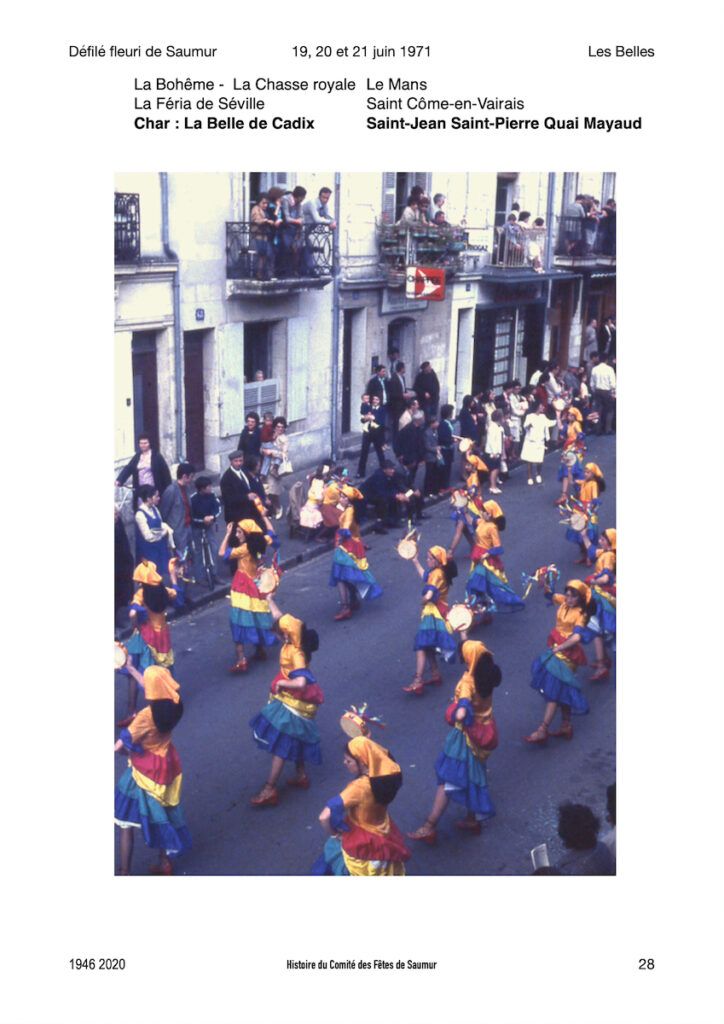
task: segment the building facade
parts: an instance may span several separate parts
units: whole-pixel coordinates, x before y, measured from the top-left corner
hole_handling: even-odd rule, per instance
[[[298,467],[336,454],[357,436],[359,398],[376,365],[398,348],[411,382],[421,361],[429,359],[441,382],[441,399],[459,407],[464,395],[499,386],[513,376],[525,381],[544,357],[578,366],[583,328],[589,319],[615,313],[615,252],[584,244],[581,227],[566,215],[579,191],[604,201],[615,198],[615,175],[606,173],[241,172],[205,174],[119,174],[116,179],[115,214],[116,464],[123,464],[133,452],[137,433],[147,431],[171,464],[184,458],[213,472],[224,468],[224,455],[235,448],[246,410],[271,411],[288,419],[291,457]],[[325,186],[333,192],[330,207],[338,228],[319,228],[304,237],[312,263],[263,281],[249,212],[260,192],[275,184],[289,190],[300,183],[311,199]],[[406,230],[394,227],[415,184],[430,196],[442,192],[448,228]],[[409,265],[434,266],[445,270],[445,298],[439,301],[406,298],[405,282]],[[528,232],[525,246],[511,244],[504,227],[514,203],[544,223]]]

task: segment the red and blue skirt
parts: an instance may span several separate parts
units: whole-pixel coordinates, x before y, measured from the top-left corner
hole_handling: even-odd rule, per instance
[[[245,572],[237,570],[232,581],[231,592],[230,625],[232,636],[235,643],[262,646],[271,646],[280,642],[279,638],[273,630],[273,618],[267,601],[260,593],[253,579]]]
[[[569,707],[572,713],[585,714],[589,712],[589,705],[586,697],[582,692],[580,683],[576,677],[577,668],[588,664],[581,644],[577,644],[563,652],[545,652],[535,659],[531,666],[532,676],[530,686],[542,695],[546,701],[558,703]],[[549,635],[547,643],[549,647],[562,643],[567,638],[555,628]]]
[[[249,722],[255,743],[262,749],[287,761],[322,764],[319,729],[313,717],[325,698],[313,675],[306,670],[297,670],[291,677],[305,676],[308,681],[303,690],[287,691],[283,689],[285,677],[279,674],[272,683],[272,695],[268,704]]]
[[[446,661],[451,661],[455,658],[457,650],[457,640],[455,634],[446,619],[448,607],[442,600],[427,602],[423,607],[420,622],[413,645],[414,650],[438,651]]]
[[[380,597],[384,592],[369,569],[364,547],[362,541],[351,537],[341,541],[335,549],[329,582],[329,586],[335,586],[340,582],[354,587],[362,600],[372,600]]]
[[[405,862],[410,858],[410,852],[405,843],[402,835],[395,823],[390,819],[388,832],[384,834],[368,831],[356,825],[348,826],[349,831],[343,832],[342,836],[334,836],[327,840],[322,853],[313,866],[312,873],[316,875],[405,876]]]
[[[180,760],[175,749],[172,745],[164,757],[149,752],[131,753],[129,765],[116,785],[114,819],[121,828],[133,827],[140,828],[146,845],[164,851],[169,858],[175,858],[191,849],[191,836],[185,821],[180,798],[182,777]],[[121,733],[121,738],[127,746],[131,744],[130,734]]]
[[[496,812],[487,787],[487,777],[485,765],[475,755],[463,730],[451,727],[442,750],[436,761],[435,768],[438,785],[443,785],[449,799],[464,806],[469,813],[474,813],[478,820],[483,820],[493,817]]]

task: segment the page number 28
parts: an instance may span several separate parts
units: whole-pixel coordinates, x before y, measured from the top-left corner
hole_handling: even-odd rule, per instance
[[[638,970],[653,970],[655,967],[655,962],[653,958],[639,958],[638,963]]]

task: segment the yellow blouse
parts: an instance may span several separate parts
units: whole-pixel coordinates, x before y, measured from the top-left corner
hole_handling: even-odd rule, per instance
[[[435,600],[440,600],[446,603],[449,589],[449,585],[444,570],[440,567],[435,567],[429,573],[427,579],[424,584],[425,588],[430,587],[434,587],[438,589],[438,594]]]
[[[152,712],[150,707],[144,707],[134,718],[128,727],[128,731],[134,743],[142,746],[144,750],[164,757],[172,743],[172,733],[163,733],[159,732],[153,720]]]
[[[232,549],[230,553],[230,558],[237,561],[237,568],[253,579],[257,573],[259,561],[250,551],[247,544],[245,543],[237,547]]]
[[[339,528],[349,530],[353,538],[360,538],[360,531],[354,513],[354,509],[351,505],[342,511],[339,521]]]
[[[147,615],[148,621],[152,628],[157,631],[166,626],[167,620],[165,612],[155,612],[146,607],[143,600],[143,592],[141,587],[134,595],[132,603],[144,607]],[[176,600],[176,590],[171,588],[165,588],[170,601]]]
[[[604,571],[608,571],[615,572],[616,564],[616,557],[614,552],[610,550],[597,549],[594,570],[595,574]]]
[[[584,480],[580,483],[579,498],[581,502],[586,503],[599,498],[599,489],[597,480],[595,478],[590,480]]]
[[[371,832],[384,835],[389,832],[390,824],[390,818],[386,806],[378,803],[374,798],[369,777],[361,776],[353,781],[341,792],[340,796],[351,823]]]
[[[566,605],[564,595],[558,594],[554,594],[552,597],[553,604],[558,606],[556,614],[556,627],[563,636],[568,638],[581,627],[586,626],[586,617],[584,611],[578,607],[571,608]]]
[[[339,500],[341,493],[340,485],[335,482],[330,482],[324,490],[323,504],[328,505],[336,505]]]
[[[476,525],[475,534],[477,544],[481,547],[488,548],[492,548],[501,546],[500,534],[497,527],[494,522],[485,520],[481,518]]]

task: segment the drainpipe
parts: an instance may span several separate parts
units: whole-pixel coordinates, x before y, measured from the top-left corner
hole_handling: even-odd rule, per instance
[[[339,172],[335,172],[334,181],[334,212],[336,227],[333,232],[333,294],[331,344],[331,415],[330,420],[331,442],[331,455],[333,463],[338,460],[339,387],[339,334],[340,300],[339,287],[341,270],[340,265],[339,235],[340,229],[340,209],[341,177]]]
[[[166,258],[177,264],[173,274],[174,351],[175,438],[176,454],[179,461],[183,461],[184,436],[183,427],[183,345],[181,323],[179,257],[170,246],[169,223],[169,205],[168,176],[167,172],[160,172],[161,195],[162,205],[161,211],[162,215],[161,228],[163,251]]]

